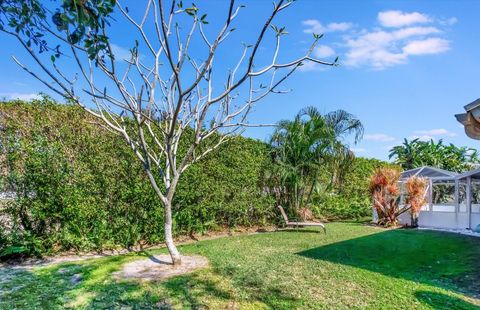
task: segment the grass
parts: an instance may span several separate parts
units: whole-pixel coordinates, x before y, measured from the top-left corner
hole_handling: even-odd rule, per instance
[[[193,308],[228,309],[326,309],[359,308],[382,309],[480,309],[480,238],[475,238],[439,232],[408,230],[384,230],[353,223],[332,223],[327,226],[328,234],[324,235],[313,231],[288,231],[215,239],[180,247],[183,254],[199,254],[208,257],[211,266],[194,273],[159,282],[116,281],[111,276],[112,272],[119,270],[124,263],[165,251],[157,250],[146,253],[124,255],[30,269],[0,269],[0,309],[106,308],[110,309]],[[82,274],[82,281],[75,285],[69,281],[74,274]]]

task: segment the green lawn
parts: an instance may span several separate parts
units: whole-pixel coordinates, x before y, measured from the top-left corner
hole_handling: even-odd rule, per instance
[[[157,250],[141,254],[132,254],[57,265],[29,270],[0,269],[0,308],[51,309],[59,308],[160,309],[178,308],[243,309],[325,309],[359,308],[378,309],[480,309],[480,239],[445,233],[410,230],[383,230],[358,224],[334,223],[327,226],[328,235],[310,231],[286,231],[208,240],[181,247],[183,254],[199,254],[208,257],[211,266],[191,274],[173,278],[163,282],[115,281],[110,274],[120,268],[124,263],[164,251]],[[75,285],[70,282],[72,275],[82,273],[83,280]]]

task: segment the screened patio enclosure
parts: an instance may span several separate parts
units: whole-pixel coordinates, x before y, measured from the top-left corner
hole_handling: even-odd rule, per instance
[[[401,176],[400,183],[400,188],[404,193],[404,186],[409,177],[414,176],[423,177],[428,180],[428,186],[426,194],[426,199],[428,203],[422,207],[419,215],[418,222],[420,227],[425,227],[455,229],[475,229],[480,223],[480,169],[473,170],[462,174],[431,167],[421,167],[415,169],[404,171]],[[411,224],[411,220],[410,213],[406,212],[400,218],[400,222],[404,224]],[[402,194],[400,204],[404,203],[406,197]]]

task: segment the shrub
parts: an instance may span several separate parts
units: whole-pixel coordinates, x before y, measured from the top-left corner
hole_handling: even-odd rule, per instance
[[[382,168],[378,168],[371,177],[369,189],[372,195],[373,203],[373,207],[375,208],[378,218],[378,223],[387,226],[395,226],[401,213],[405,212],[406,208],[400,208],[399,202],[401,193],[397,185],[400,179],[401,173],[400,169]]]
[[[378,224],[386,226],[396,226],[400,215],[408,211],[411,213],[413,226],[417,226],[417,217],[422,206],[426,203],[425,197],[427,186],[427,180],[416,176],[412,176],[406,180],[405,204],[400,206],[400,199],[402,194],[399,188],[399,183],[402,172],[398,169],[385,167],[383,168],[378,168],[373,174],[370,179],[370,184],[369,188],[373,201],[373,207],[376,211],[378,218]]]
[[[413,176],[407,180],[406,184],[406,190],[408,194],[406,198],[406,204],[410,206],[410,210],[412,221],[412,226],[418,226],[418,216],[421,210],[422,206],[424,206],[427,202],[426,196],[426,192],[428,188],[428,183],[426,178]]]
[[[58,104],[47,98],[31,102],[13,101],[0,103],[0,185],[16,190],[18,198],[0,209],[0,257],[44,254],[67,250],[87,251],[156,243],[163,241],[163,212],[137,160],[121,138],[107,130],[76,106]],[[270,147],[266,143],[238,136],[186,170],[180,181],[174,204],[174,230],[177,235],[197,233],[238,226],[260,226],[280,221],[273,198],[265,193],[264,175],[271,170]],[[387,165],[379,160],[356,158],[340,184],[329,186],[317,192],[310,207],[316,217],[334,219],[357,219],[371,214],[371,197],[368,191],[368,179],[375,168]],[[321,184],[329,184],[328,178],[321,176]]]
[[[19,101],[4,102],[0,106],[2,132],[0,139],[2,149],[1,166],[9,170],[0,178],[17,192],[17,199],[0,210],[0,218],[8,218],[10,225],[1,232],[3,248],[0,248],[0,256],[10,256],[24,254],[39,254],[67,250],[98,250],[117,247],[128,247],[139,244],[162,242],[163,212],[137,160],[122,140],[117,136],[100,126],[80,109],[74,106],[57,104],[47,98],[29,104]],[[260,225],[270,222],[274,205],[270,197],[263,195],[261,188],[261,176],[268,163],[268,147],[263,143],[250,139],[239,137],[226,144],[199,163],[191,167],[182,177],[175,202],[174,222],[176,234],[200,232],[221,227]]]
[[[385,167],[394,167],[390,164],[379,160],[358,157],[353,159],[351,166],[346,172],[341,183],[331,188],[326,188],[320,191],[315,195],[312,209],[317,217],[333,220],[360,219],[371,215],[371,195],[369,191],[369,184],[370,178],[376,168]],[[328,184],[329,179],[324,177],[323,184]]]

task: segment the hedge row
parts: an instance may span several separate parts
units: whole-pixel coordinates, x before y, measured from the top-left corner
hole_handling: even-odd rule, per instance
[[[314,213],[321,217],[331,220],[358,220],[371,216],[371,205],[372,201],[369,192],[369,181],[372,174],[377,168],[385,166],[392,166],[394,165],[375,159],[362,158],[360,157],[354,160],[350,168],[346,173],[344,177],[344,181],[330,191],[317,194],[313,198],[313,209]]]
[[[0,233],[0,251],[4,255],[24,252],[37,254],[70,249],[85,250],[112,248],[118,246],[127,247],[142,243],[156,243],[162,241],[163,227],[163,214],[161,206],[143,172],[142,168],[122,139],[100,126],[95,119],[89,117],[78,107],[57,104],[47,99],[28,104],[20,101],[5,102],[0,105],[1,152],[2,180],[4,187],[14,188],[19,197],[1,210],[0,217],[3,221]],[[186,234],[214,229],[224,226],[249,225],[260,225],[270,221],[274,215],[274,204],[272,198],[261,194],[261,176],[268,162],[268,147],[263,143],[250,139],[239,137],[225,145],[201,162],[193,166],[182,176],[174,204],[174,221],[176,234]]]
[[[45,98],[28,103],[15,101],[0,103],[0,187],[14,189],[18,196],[16,200],[0,207],[0,257],[22,254],[41,254],[67,250],[98,250],[162,242],[163,231],[163,211],[145,176],[141,166],[122,139],[104,128],[94,119],[75,106],[59,104]],[[179,235],[238,226],[264,225],[274,223],[279,220],[273,197],[264,194],[264,177],[270,166],[269,145],[252,139],[237,137],[189,168],[181,178],[174,203],[174,232]],[[370,202],[367,190],[367,179],[375,167],[385,163],[375,160],[357,159],[346,177],[347,183],[327,193],[320,194],[315,197],[313,209],[318,216],[336,219],[358,218],[370,214]]]

